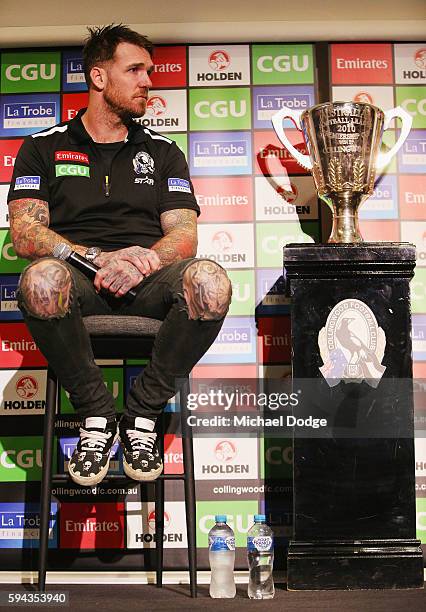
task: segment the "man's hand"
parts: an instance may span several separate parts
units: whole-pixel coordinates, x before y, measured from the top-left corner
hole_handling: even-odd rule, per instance
[[[102,269],[106,266],[117,266],[121,262],[126,262],[132,264],[140,273],[144,277],[158,270],[161,266],[160,258],[154,250],[138,246],[132,246],[130,247],[111,252],[103,252],[95,259],[94,263]]]
[[[97,273],[94,280],[94,286],[98,292],[102,289],[106,289],[118,298],[124,296],[129,290],[137,285],[144,279],[144,275],[131,263],[127,261],[117,259],[113,259],[102,267]],[[96,264],[98,259],[96,257]]]

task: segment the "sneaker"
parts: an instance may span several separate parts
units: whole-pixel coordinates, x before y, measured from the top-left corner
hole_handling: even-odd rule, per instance
[[[117,424],[115,420],[110,422],[104,417],[86,417],[79,431],[80,437],[77,446],[72,455],[68,465],[68,471],[73,481],[81,485],[89,486],[98,484],[104,478],[108,471],[112,446],[118,438],[117,428]]]
[[[149,419],[142,417],[123,417],[120,423],[119,429],[120,433],[120,439],[123,449],[123,465],[125,474],[131,478],[140,481],[153,481],[160,475],[163,470],[163,464],[158,449],[156,440],[158,435],[153,432],[155,422]]]

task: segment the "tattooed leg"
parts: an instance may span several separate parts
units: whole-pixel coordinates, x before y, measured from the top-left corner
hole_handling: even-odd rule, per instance
[[[199,260],[189,265],[185,271],[183,277],[183,292],[188,308],[189,319],[216,320],[223,318],[228,310],[231,299],[232,291],[231,283],[224,269],[214,262],[206,260]]]
[[[70,273],[66,266],[57,260],[47,258],[38,261],[27,268],[22,274],[20,282],[20,291],[30,314],[47,319],[57,317],[63,317],[69,310],[72,281]]]

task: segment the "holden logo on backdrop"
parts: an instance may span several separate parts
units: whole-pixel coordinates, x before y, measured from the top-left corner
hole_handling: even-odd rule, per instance
[[[17,382],[15,387],[17,395],[21,398],[26,399],[30,399],[36,395],[38,390],[38,384],[35,378],[27,375],[20,378]]]
[[[288,190],[284,187],[280,185],[276,188],[276,192],[283,197],[283,198],[287,203],[291,204],[297,199],[298,195],[298,190],[295,184],[291,182]]]
[[[155,510],[152,510],[148,515],[148,519],[147,517],[149,527],[151,531],[155,531]],[[164,511],[164,518],[163,516],[164,523],[164,527],[166,530],[169,526],[171,522],[170,516],[168,512]]]
[[[373,387],[377,387],[386,368],[381,363],[384,355],[386,344],[386,338],[383,329],[379,326],[372,310],[362,301],[355,299],[345,299],[336,304],[329,314],[325,326],[319,331],[318,342],[320,352],[324,365],[319,368],[330,387],[336,386],[340,381],[360,383],[364,381]]]
[[[422,68],[420,69],[426,68],[426,48],[422,48],[416,51],[414,58],[414,61],[417,67]]]
[[[237,452],[235,445],[231,442],[227,440],[224,440],[219,442],[216,446],[214,451],[217,459],[219,461],[225,462],[230,461],[235,457]]]
[[[359,92],[354,96],[353,101],[359,103],[364,103],[373,104],[373,98],[368,92],[362,91],[360,92]]]
[[[217,232],[213,235],[212,242],[213,246],[220,252],[224,253],[232,249],[233,244],[233,240],[229,232],[228,232],[222,230]]]
[[[165,113],[167,109],[167,105],[165,99],[157,95],[155,95],[148,98],[146,112],[151,115],[155,116],[159,116]]]
[[[229,54],[223,50],[216,50],[210,54],[208,61],[209,65],[212,70],[221,71],[226,69],[230,65],[231,61]]]

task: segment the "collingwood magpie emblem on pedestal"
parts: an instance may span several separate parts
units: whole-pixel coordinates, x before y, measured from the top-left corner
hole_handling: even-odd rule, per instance
[[[319,331],[318,342],[320,353],[324,365],[319,368],[330,387],[336,386],[340,381],[360,383],[364,381],[373,387],[377,387],[386,368],[381,364],[386,346],[386,339],[384,331],[379,325],[371,309],[362,301],[355,299],[345,299],[336,304],[328,316],[325,326]]]

